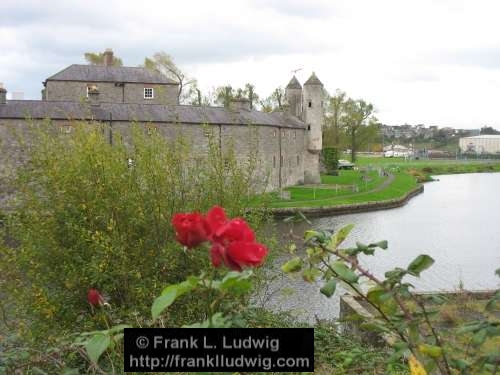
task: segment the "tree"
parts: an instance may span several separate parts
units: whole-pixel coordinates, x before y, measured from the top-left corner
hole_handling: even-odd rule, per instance
[[[492,127],[490,126],[483,126],[480,131],[480,134],[483,135],[496,135],[500,134],[500,131],[498,131]]]
[[[255,104],[258,103],[259,99],[259,95],[255,92],[255,86],[249,83],[246,83],[243,92],[244,97],[248,98],[250,102],[250,109],[254,109],[255,108]]]
[[[271,112],[276,110],[280,110],[282,109],[285,96],[285,92],[283,88],[279,87],[274,90],[272,94],[266,98],[260,101],[261,109],[264,112]]]
[[[216,103],[225,107],[229,107],[231,100],[236,97],[237,93],[236,92],[230,85],[225,85],[227,86],[221,86],[215,89],[215,101]]]
[[[346,93],[340,90],[337,90],[335,96],[328,97],[326,110],[325,113],[325,122],[323,136],[323,143],[328,146],[339,149],[341,146],[340,142],[341,138],[342,118],[345,113],[345,106],[347,99]]]
[[[351,150],[351,161],[356,162],[356,152],[361,145],[368,140],[376,126],[376,120],[373,116],[374,109],[373,105],[361,99],[355,100],[349,98],[345,103],[345,112],[342,118],[342,120],[345,132],[348,137]],[[366,129],[366,125],[370,125],[371,129]]]
[[[105,54],[103,53],[86,52],[84,55],[85,60],[91,65],[104,65],[105,59]],[[122,62],[121,58],[120,58],[113,56],[113,61],[112,66],[123,66],[123,62]]]
[[[174,62],[171,56],[164,52],[157,52],[150,58],[146,57],[142,66],[159,73],[175,81],[179,85],[178,98],[179,103],[183,103],[187,102],[192,94],[184,89],[189,85],[196,85],[196,80],[187,76]]]

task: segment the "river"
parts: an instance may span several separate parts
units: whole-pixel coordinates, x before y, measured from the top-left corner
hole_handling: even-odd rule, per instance
[[[500,266],[500,173],[480,174],[438,175],[438,181],[426,184],[424,193],[410,200],[407,205],[395,209],[312,219],[313,227],[321,229],[338,229],[350,223],[356,225],[344,245],[351,246],[357,241],[364,243],[388,240],[389,249],[378,251],[374,257],[362,257],[362,263],[379,276],[389,269],[396,267],[406,267],[418,254],[427,253],[435,259],[435,264],[422,274],[421,279],[407,278],[419,290],[429,291],[458,289],[460,285],[469,290],[500,288],[500,279],[493,274]],[[266,291],[261,293],[259,303],[274,310],[290,311],[301,320],[312,321],[316,318],[323,319],[332,319],[338,316],[339,291],[330,300],[319,293],[319,286],[306,283],[299,277],[281,276],[278,272],[270,271],[269,275],[273,277]],[[284,236],[290,231],[290,224],[278,224],[279,232]],[[310,226],[303,224],[293,226],[294,233],[302,233]],[[274,265],[276,269],[291,256],[284,255],[275,260]]]

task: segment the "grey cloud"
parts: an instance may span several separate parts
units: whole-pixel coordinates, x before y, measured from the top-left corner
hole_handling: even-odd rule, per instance
[[[472,66],[490,69],[500,69],[500,46],[495,47],[485,48],[473,48],[465,49],[447,50],[441,51],[433,56],[433,60],[437,63],[441,63],[462,66]]]
[[[308,1],[300,0],[254,0],[253,2],[257,7],[271,9],[278,13],[294,17],[309,18],[318,18],[323,19],[339,13],[339,9],[335,7],[332,1],[324,0],[306,0]]]

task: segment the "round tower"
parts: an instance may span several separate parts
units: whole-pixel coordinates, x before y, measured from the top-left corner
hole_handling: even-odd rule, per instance
[[[302,112],[302,87],[297,79],[294,74],[294,76],[288,84],[285,89],[285,96],[288,103],[290,107],[290,113],[296,117],[301,118]]]
[[[304,177],[305,183],[320,183],[320,175],[319,154],[322,149],[322,129],[324,116],[323,107],[324,90],[321,82],[313,72],[309,79],[304,84],[303,90],[302,115],[302,119],[307,126],[307,154],[304,167]]]

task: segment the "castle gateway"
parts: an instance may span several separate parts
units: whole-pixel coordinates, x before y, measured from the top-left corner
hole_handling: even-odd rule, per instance
[[[294,76],[286,87],[286,104],[282,111],[266,113],[251,109],[247,99],[234,99],[228,108],[222,107],[178,105],[178,84],[162,75],[144,68],[112,66],[112,50],[106,50],[104,65],[72,65],[46,79],[42,93],[42,100],[7,100],[7,90],[0,85],[0,137],[1,141],[0,166],[5,166],[12,157],[22,151],[13,137],[13,130],[23,132],[29,121],[40,122],[49,118],[54,126],[70,131],[72,120],[97,121],[109,124],[110,143],[116,134],[127,135],[133,122],[149,128],[153,127],[166,138],[174,138],[180,134],[193,142],[197,149],[203,150],[208,147],[207,128],[223,147],[231,145],[239,156],[243,157],[253,150],[259,158],[259,174],[267,178],[267,190],[274,190],[291,185],[320,182],[319,167],[319,154],[322,147],[323,101],[323,86],[314,73],[302,86]],[[250,144],[251,134],[257,135],[257,142]]]

